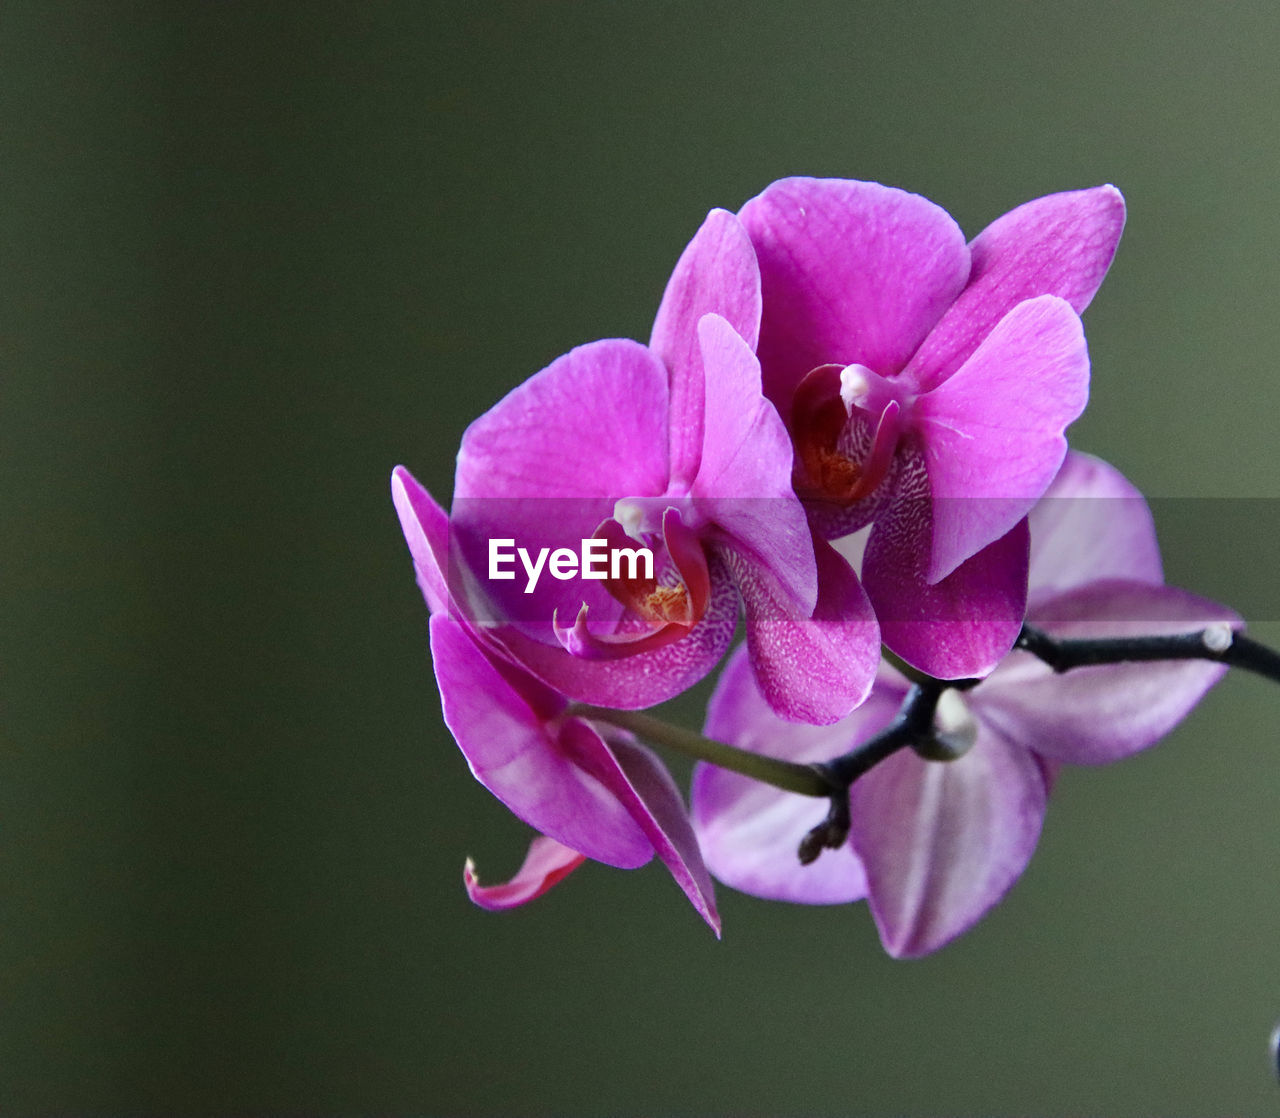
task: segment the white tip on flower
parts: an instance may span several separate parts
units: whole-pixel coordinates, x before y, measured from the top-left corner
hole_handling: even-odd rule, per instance
[[[871,371],[860,364],[852,364],[842,370],[840,376],[840,396],[848,408],[864,407],[870,394],[871,382],[868,375]]]
[[[1234,637],[1231,627],[1223,622],[1207,627],[1202,634],[1202,640],[1206,648],[1213,653],[1224,653],[1231,647]]]
[[[976,720],[959,692],[948,689],[940,696],[935,715],[935,732],[929,742],[915,744],[916,752],[926,760],[939,761],[954,761],[964,756],[976,744],[978,729]]]

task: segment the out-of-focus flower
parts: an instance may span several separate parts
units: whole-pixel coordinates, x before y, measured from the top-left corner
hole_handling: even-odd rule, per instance
[[[922,197],[873,183],[795,178],[776,182],[744,207],[740,216],[755,249],[762,278],[763,311],[758,348],[765,392],[787,421],[796,451],[796,485],[815,523],[831,539],[874,521],[862,575],[888,647],[922,671],[943,678],[983,675],[1013,646],[1025,607],[1027,547],[1025,515],[1056,474],[1065,452],[1064,429],[1086,405],[1089,364],[1080,320],[1113,257],[1125,216],[1122,198],[1111,186],[1043,197],[1011,211],[968,244],[951,216]]]
[[[512,881],[502,886],[480,886],[469,861],[463,877],[474,901],[489,908],[506,908],[535,898],[588,858],[623,868],[635,868],[659,856],[704,919],[719,934],[713,891],[678,790],[660,761],[623,731],[573,715],[567,700],[505,657],[499,645],[468,619],[446,581],[449,526],[444,512],[405,470],[393,473],[393,498],[429,609],[431,650],[445,719],[476,778],[518,816],[545,836],[534,840],[524,865]]]
[[[461,564],[476,585],[494,635],[531,673],[575,700],[631,709],[671,698],[707,673],[728,648],[742,600],[751,661],[769,703],[786,718],[827,723],[848,713],[868,693],[878,657],[879,633],[863,590],[847,562],[812,532],[792,486],[792,446],[779,415],[761,392],[759,365],[753,352],[760,312],[759,280],[751,245],[734,215],[714,210],[680,259],[663,298],[649,346],[615,338],[578,347],[517,388],[466,430],[459,455],[451,520]],[[494,581],[485,577],[485,548],[504,538],[531,555],[576,549],[588,538],[602,539],[613,549],[645,545],[656,555],[650,577],[612,574],[600,580]]]
[[[849,790],[852,825],[848,844],[803,867],[797,863],[796,841],[825,814],[825,805],[701,764],[694,777],[693,822],[709,866],[719,879],[750,894],[805,903],[835,903],[867,898],[887,952],[914,957],[937,949],[970,927],[1001,899],[1023,871],[1037,843],[1052,777],[1060,764],[1097,764],[1118,760],[1154,744],[1186,715],[1225,670],[1223,664],[1194,660],[1085,667],[1058,676],[1025,651],[1011,653],[987,679],[969,691],[945,691],[937,713],[941,728],[972,734],[974,746],[956,761],[928,761],[904,748],[859,778]],[[1218,622],[1239,626],[1239,618],[1225,607],[1164,584],[1151,515],[1137,490],[1111,466],[1074,452],[1029,517],[1032,543],[1029,623],[1055,637],[1156,635],[1192,631]],[[709,708],[707,735],[801,763],[833,759],[890,725],[909,686],[897,672],[883,666],[869,700],[845,720],[828,727],[797,726],[778,720],[761,700],[740,659],[730,660]]]

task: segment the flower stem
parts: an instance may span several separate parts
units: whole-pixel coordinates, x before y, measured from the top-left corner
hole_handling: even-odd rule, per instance
[[[1029,625],[1024,625],[1014,648],[1030,652],[1059,674],[1080,667],[1123,663],[1198,659],[1213,661],[1253,672],[1280,683],[1280,653],[1220,623],[1194,632],[1171,635],[1106,638],[1055,638]]]
[[[707,738],[695,732],[638,711],[615,710],[574,702],[566,713],[624,729],[647,741],[791,792],[818,797],[832,796],[833,784],[817,766],[790,762],[752,752]]]

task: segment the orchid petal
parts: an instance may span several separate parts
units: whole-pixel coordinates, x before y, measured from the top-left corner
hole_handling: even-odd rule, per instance
[[[825,852],[810,866],[799,865],[797,850],[805,834],[824,819],[829,804],[823,799],[791,793],[708,764],[699,764],[694,771],[691,800],[693,826],[711,872],[721,881],[741,891],[768,899],[815,904],[846,903],[864,898],[866,884],[862,866],[849,844]],[[890,724],[902,697],[900,692],[877,687],[865,702],[840,722],[820,727],[782,720],[774,713],[756,683],[745,648],[740,648],[728,662],[709,703],[705,734],[751,751],[803,764],[830,760]]]
[[[817,600],[817,581],[811,541],[804,509],[795,496],[791,480],[793,452],[785,426],[773,406],[761,395],[759,365],[752,351],[719,315],[706,315],[698,325],[713,406],[708,408],[702,464],[691,490],[700,512],[724,532],[754,550],[768,565],[800,610],[808,615]]]
[[[1014,645],[1025,612],[1029,542],[1026,521],[1020,521],[1005,535],[960,565],[953,573],[935,584],[926,580],[924,566],[932,533],[932,508],[918,463],[902,472],[910,478],[874,525],[863,558],[863,583],[878,620],[885,645],[913,667],[939,678],[960,678],[987,675]]]
[[[722,563],[710,560],[710,598],[704,615],[683,639],[618,660],[584,659],[565,651],[560,645],[542,642],[509,625],[484,630],[488,639],[498,642],[520,664],[543,682],[573,700],[620,709],[640,709],[670,699],[699,681],[718,663],[732,642],[738,615],[738,596]]]
[[[725,545],[721,550],[740,590],[746,613],[747,648],[761,690],[774,710],[785,719],[816,724],[831,723],[845,716],[869,694],[879,660],[880,632],[866,594],[849,564],[827,542],[812,536],[818,575],[818,601],[811,615],[797,613],[788,594],[768,565],[748,549]]]
[[[998,218],[971,242],[972,272],[964,292],[948,310],[914,358],[907,375],[922,393],[942,383],[968,359],[997,322],[1021,301],[1041,295],[1056,295],[1066,300],[1078,314],[1087,307],[1111,264],[1123,227],[1125,215],[1123,198],[1113,186],[1053,194],[1027,203]]]
[[[564,878],[586,860],[585,856],[545,836],[539,836],[533,839],[525,859],[516,875],[509,882],[488,886],[480,885],[474,863],[468,858],[464,867],[464,883],[471,900],[481,907],[495,911],[513,908],[524,904],[540,896]]]
[[[1056,478],[1028,516],[1031,531],[1030,586],[1034,599],[1098,580],[1121,578],[1156,584],[1163,583],[1162,565],[1152,515],[1140,492],[1117,469],[1102,460],[1070,450]]]
[[[1047,296],[1022,302],[1005,316],[952,378],[916,401],[913,415],[919,431],[935,508],[928,581],[935,582],[952,573],[959,564],[1011,529],[1040,498],[1057,473],[1066,451],[1065,427],[1081,413],[1087,400],[1089,367],[1081,322],[1068,303],[1056,297]]]
[[[686,484],[696,475],[702,451],[704,406],[704,368],[697,327],[703,315],[714,311],[724,317],[753,350],[758,337],[761,308],[759,273],[750,241],[736,216],[718,208],[712,212],[682,254],[667,285],[653,327],[649,348],[666,364],[670,377],[671,481]]]
[[[608,340],[576,348],[521,385],[468,427],[459,450],[451,524],[463,564],[473,572],[487,572],[491,539],[510,539],[533,555],[563,547],[576,552],[601,521],[610,515],[619,496],[655,496],[665,492],[667,482],[667,371],[645,347],[627,340]],[[526,595],[527,580],[516,561],[514,580],[483,582],[500,618],[551,633],[547,623],[555,610],[570,615],[586,600],[598,618],[616,618],[619,611],[599,582],[563,582],[546,576]]]
[[[678,789],[663,765],[650,751],[622,737],[616,737],[606,746],[596,731],[585,723],[575,720],[567,724],[565,741],[584,770],[596,777],[623,805],[698,912],[719,937],[721,926],[714,899],[714,890]]]
[[[862,364],[884,377],[898,373],[965,285],[971,266],[961,230],[945,211],[920,196],[873,183],[791,177],[775,183],[743,207],[740,216],[756,250],[761,273],[764,306],[758,350],[764,372],[765,394],[784,409],[795,387],[810,369],[827,363]]]
[[[612,791],[572,760],[545,720],[530,706],[460,624],[439,613],[430,622],[432,655],[445,719],[476,778],[521,819],[539,831],[593,859],[626,869],[644,864],[652,858],[653,846]],[[580,736],[581,730],[568,730],[577,720],[569,719],[558,733]]]
[[[851,841],[866,870],[870,905],[886,951],[898,958],[921,956],[938,949],[968,929],[1001,899],[1025,869],[1039,838],[1046,802],[1044,777],[1032,753],[1009,742],[991,728],[980,724],[977,744],[959,760],[929,763],[909,750],[900,750],[859,779],[850,789]]]
[[[396,466],[392,476],[392,497],[415,567],[419,583],[431,614],[446,612],[449,606],[450,594],[446,575],[449,533],[448,517],[426,489],[402,466]]]
[[[1025,652],[1011,655],[972,696],[982,718],[1000,726],[1006,734],[1051,759],[1074,764],[1100,764],[1126,757],[1154,744],[1184,718],[1226,670],[1225,664],[1198,660],[1131,663],[1079,668],[1060,675]],[[1241,628],[1240,617],[1227,608],[1177,588],[1110,579],[1081,586],[1041,603],[1028,617],[1030,623],[1055,637],[1114,637],[1187,633],[1219,623]]]

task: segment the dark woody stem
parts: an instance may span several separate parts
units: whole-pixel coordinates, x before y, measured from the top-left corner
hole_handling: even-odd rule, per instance
[[[1209,660],[1256,673],[1280,683],[1280,653],[1222,624],[1193,632],[1163,636],[1104,638],[1054,638],[1030,625],[1024,625],[1014,647],[1031,653],[1059,674],[1080,667],[1135,662],[1186,660]]]
[[[936,730],[935,717],[939,701],[945,690],[968,690],[982,683],[977,679],[939,680],[919,672],[885,650],[886,659],[913,683],[891,725],[846,753],[825,763],[800,764],[762,755],[719,742],[638,711],[623,711],[574,703],[566,713],[623,728],[640,738],[788,791],[831,800],[827,817],[803,837],[798,854],[803,865],[814,861],[823,849],[838,848],[846,842],[850,827],[849,790],[853,782],[905,746],[927,757],[947,756],[945,736]],[[1155,661],[1208,660],[1251,671],[1280,684],[1280,653],[1221,623],[1191,632],[1164,636],[1101,638],[1055,638],[1030,625],[1024,625],[1014,646],[1035,656],[1059,674],[1081,667]]]

